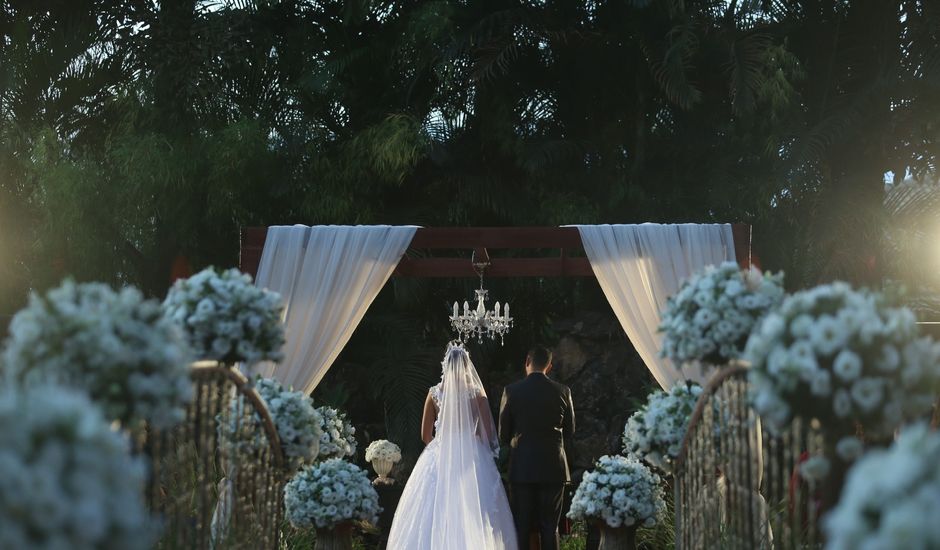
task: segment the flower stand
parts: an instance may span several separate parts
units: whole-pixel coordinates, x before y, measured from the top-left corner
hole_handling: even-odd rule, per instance
[[[352,533],[353,535],[353,526],[350,524],[340,524],[331,529],[317,529],[317,533],[314,550],[352,550],[353,546]]]
[[[638,527],[637,525],[626,527],[612,528],[602,522],[599,526],[601,536],[598,550],[636,550],[636,538]]]
[[[390,485],[394,483],[394,479],[387,477],[393,468],[394,464],[391,460],[383,459],[376,459],[372,461],[372,465],[379,478],[373,481],[375,485]]]

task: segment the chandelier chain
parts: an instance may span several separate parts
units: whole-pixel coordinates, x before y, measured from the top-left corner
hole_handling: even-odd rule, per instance
[[[480,288],[475,291],[477,302],[476,307],[471,311],[468,301],[464,301],[463,314],[460,313],[458,301],[453,303],[453,315],[449,318],[453,329],[458,333],[458,340],[463,343],[475,336],[481,344],[484,334],[493,340],[498,335],[502,344],[505,335],[512,326],[513,320],[509,313],[509,303],[505,303],[502,313],[500,303],[496,302],[493,311],[487,310],[485,303],[488,293],[484,286],[484,272],[490,265],[490,261],[483,261],[477,262],[474,249],[471,259],[471,263],[480,280]]]

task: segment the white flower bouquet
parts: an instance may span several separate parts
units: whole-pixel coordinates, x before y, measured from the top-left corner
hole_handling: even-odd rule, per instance
[[[317,409],[321,422],[321,430],[319,452],[319,460],[325,460],[333,458],[342,458],[354,456],[357,449],[357,442],[355,438],[355,429],[347,419],[345,414],[333,408],[325,406]]]
[[[664,333],[662,355],[680,365],[696,361],[719,365],[740,357],[753,326],[783,299],[784,293],[782,284],[783,274],[761,274],[756,268],[742,272],[735,262],[726,262],[717,267],[711,266],[684,283],[676,295],[669,298],[661,320],[660,331]]]
[[[851,550],[859,548],[886,549],[940,549],[940,525],[937,521],[937,512],[940,507],[940,434],[930,430],[925,424],[919,423],[906,428],[890,448],[873,450],[864,455],[850,470],[838,504],[823,520],[828,550]]]
[[[276,380],[267,378],[258,378],[254,387],[265,402],[275,424],[283,451],[289,463],[288,467],[294,471],[303,464],[310,463],[318,457],[321,434],[321,420],[311,398],[302,392],[291,391],[285,388]]]
[[[375,440],[367,448],[365,452],[365,460],[370,463],[376,460],[383,460],[395,463],[399,462],[402,458],[400,446],[386,440]]]
[[[777,310],[766,317],[749,339],[746,354],[752,364],[749,377],[754,407],[772,431],[778,431],[796,414],[819,419],[834,441],[843,436],[855,434],[857,424],[873,439],[888,438],[904,420],[920,416],[931,411],[940,378],[940,345],[928,338],[919,338],[914,315],[909,309],[891,306],[883,295],[853,289],[845,283],[835,283],[800,292],[787,298]]]
[[[98,283],[79,284],[67,279],[62,285],[43,294],[31,294],[28,306],[15,315],[10,326],[10,336],[4,356],[5,370],[16,379],[26,384],[52,382],[83,389],[101,406],[108,419],[120,421],[131,429],[144,420],[159,429],[171,427],[183,419],[185,405],[191,400],[192,392],[188,371],[189,350],[177,326],[165,316],[158,302],[145,299],[137,289],[129,287],[116,292],[106,285]]]
[[[276,427],[282,448],[288,463],[288,468],[292,471],[307,463],[313,462],[318,457],[321,432],[319,415],[313,405],[313,400],[302,392],[291,391],[285,388],[276,380],[267,378],[258,378],[254,386],[266,404]]]
[[[292,526],[299,529],[330,529],[342,523],[359,521],[374,525],[378,523],[378,515],[381,511],[378,500],[378,495],[364,470],[341,459],[331,459],[324,462],[307,466],[288,482],[285,488],[285,504],[287,517]]]
[[[616,528],[624,526],[653,526],[658,522],[665,510],[664,492],[659,477],[635,458],[618,456],[603,456],[596,464],[595,470],[584,474],[573,498],[568,516],[572,520],[592,519],[604,521],[609,527]]]
[[[627,456],[633,456],[666,473],[670,473],[672,469],[672,462],[678,455],[691,415],[702,392],[701,385],[680,381],[668,393],[658,389],[649,395],[646,404],[631,415],[625,426],[623,438],[624,451]]]
[[[208,268],[187,279],[177,281],[170,290],[164,302],[168,315],[182,326],[199,359],[209,359],[229,363],[242,362],[253,364],[264,360],[281,361],[284,334],[281,318],[283,307],[280,295],[253,285],[250,276],[233,269],[219,273],[212,268]]]
[[[111,428],[99,409],[84,394],[72,389],[45,385],[23,388],[4,387],[0,395],[0,549],[86,549],[143,550],[151,547],[157,534],[156,525],[151,519],[142,492],[146,479],[145,462],[131,456],[126,438]]]
[[[289,471],[295,471],[303,465],[315,461],[318,455],[321,432],[321,420],[311,398],[301,392],[290,391],[274,379],[257,377],[254,382],[254,388],[267,407],[276,429]],[[230,402],[227,414],[220,415],[218,429],[223,451],[229,457],[235,452],[250,453],[267,444],[259,418],[247,404],[242,396],[236,396]]]

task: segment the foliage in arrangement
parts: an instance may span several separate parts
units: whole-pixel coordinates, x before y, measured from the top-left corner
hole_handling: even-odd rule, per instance
[[[940,548],[940,524],[935,520],[940,501],[940,435],[922,422],[905,429],[890,448],[869,451],[850,469],[839,503],[824,519],[823,526],[827,536],[827,550],[834,550],[916,548],[931,549]]]
[[[321,423],[320,428],[321,432],[318,459],[322,460],[351,457],[355,455],[357,448],[357,442],[355,438],[355,429],[348,420],[345,413],[331,407],[324,406],[317,409]]]
[[[631,415],[626,423],[623,436],[624,453],[628,456],[633,456],[666,473],[671,473],[673,460],[678,457],[691,415],[702,392],[701,386],[690,382],[679,382],[667,393],[660,389],[649,394],[646,404]]]
[[[779,430],[796,412],[808,418],[819,418],[832,438],[854,435],[857,424],[861,426],[867,437],[878,439],[889,437],[904,420],[918,417],[931,411],[940,378],[940,344],[927,337],[919,337],[915,317],[908,308],[892,307],[889,299],[881,294],[854,290],[847,284],[839,282],[799,292],[787,298],[776,311],[766,317],[748,342],[747,355],[752,364],[749,374],[754,406],[771,430]]]
[[[100,410],[84,394],[72,389],[47,385],[38,385],[26,388],[4,388],[0,393],[0,471],[4,472],[0,486],[0,548],[59,549],[63,548],[130,550],[150,548],[157,533],[144,501],[142,490],[146,479],[146,468],[142,461],[130,455],[128,442],[120,432],[112,430]]]
[[[659,329],[664,333],[662,354],[680,365],[696,361],[719,365],[741,357],[749,335],[756,324],[784,298],[783,274],[762,274],[755,267],[743,272],[735,262],[726,262],[717,267],[709,266],[684,283],[678,292],[668,299]]]
[[[286,516],[292,526],[298,529],[330,529],[342,523],[359,521],[374,525],[378,523],[378,515],[381,511],[378,500],[378,495],[365,471],[353,464],[338,458],[333,458],[317,464],[304,467],[285,487],[285,498]]]
[[[313,462],[318,456],[321,436],[321,420],[311,398],[302,392],[292,391],[286,388],[273,378],[256,378],[254,387],[266,405],[275,425],[286,460],[288,469],[292,471],[307,463]]]
[[[370,462],[377,460],[382,460],[389,461],[393,463],[397,463],[402,459],[401,450],[399,446],[387,440],[374,440],[367,448],[365,452],[365,461]]]
[[[265,360],[281,361],[284,332],[281,319],[283,307],[280,295],[253,285],[251,277],[235,269],[218,272],[213,268],[208,268],[187,279],[178,280],[170,289],[164,303],[168,315],[182,326],[192,347],[199,359],[210,359],[229,364],[240,362],[252,364]]]
[[[144,420],[157,428],[168,428],[183,419],[185,406],[191,398],[192,389],[188,373],[189,351],[179,329],[164,314],[158,302],[144,299],[140,291],[130,286],[117,291],[101,283],[77,283],[67,280],[47,293],[31,295],[28,306],[15,315],[10,327],[10,335],[4,355],[5,370],[16,379],[26,384],[54,382],[83,389],[102,407],[105,415],[131,428]]]
[[[651,550],[658,549],[675,548],[676,544],[676,514],[674,502],[674,492],[667,489],[664,491],[666,504],[664,513],[657,523],[651,527],[644,527],[638,530],[637,535],[637,546],[638,550]]]
[[[658,476],[634,457],[604,456],[599,459],[594,470],[585,473],[573,498],[568,517],[575,520],[590,519],[601,520],[613,528],[635,525],[649,527],[654,525],[661,519],[666,507],[663,489]]]

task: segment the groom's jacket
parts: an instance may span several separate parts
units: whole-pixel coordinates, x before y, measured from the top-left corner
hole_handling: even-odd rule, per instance
[[[499,420],[499,433],[501,445],[511,447],[509,471],[510,483],[562,483],[570,480],[565,444],[574,435],[575,421],[571,392],[567,386],[553,381],[541,373],[532,373],[522,380],[505,387],[501,400]]]

